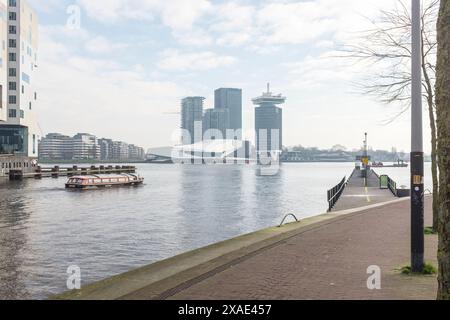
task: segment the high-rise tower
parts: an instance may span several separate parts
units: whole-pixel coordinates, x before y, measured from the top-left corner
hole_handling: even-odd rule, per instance
[[[205,98],[203,97],[187,97],[182,100],[181,109],[181,128],[187,133],[189,133],[189,137],[183,136],[182,144],[185,145],[193,144],[202,141],[203,132],[202,128],[203,118],[203,106]]]
[[[215,90],[215,109],[229,109],[229,127],[226,129],[232,129],[239,132],[237,139],[241,139],[242,123],[242,90],[233,88],[222,88]]]
[[[2,91],[2,102],[6,99],[7,110],[5,122],[0,122],[0,153],[4,153],[33,158],[38,158],[38,148],[39,132],[34,109],[38,97],[35,84],[35,74],[37,70],[38,32],[38,17],[25,0],[10,0],[6,2],[2,0],[1,4],[7,8],[7,14],[2,16],[0,22],[6,33],[6,38],[3,42],[3,47],[6,52],[6,60],[1,60]],[[0,114],[5,113],[0,110]]]
[[[276,106],[285,103],[286,98],[281,95],[273,95],[270,91],[270,86],[268,83],[267,88],[267,92],[263,93],[262,96],[252,99],[253,103],[258,106],[255,109],[256,146],[258,155],[258,163],[261,156],[269,157],[273,156],[273,153],[281,153],[283,142],[282,109]]]

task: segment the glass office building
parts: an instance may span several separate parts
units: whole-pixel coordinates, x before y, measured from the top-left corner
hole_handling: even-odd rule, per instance
[[[182,140],[182,145],[189,145],[198,142],[202,141],[203,132],[202,128],[203,118],[203,106],[205,98],[203,97],[187,97],[182,100],[181,107],[181,127],[187,134],[183,135]]]
[[[242,131],[242,125],[243,121],[242,114],[242,90],[233,88],[222,88],[215,90],[215,109],[229,109],[229,125],[228,129],[238,130]],[[241,139],[243,137],[237,137],[237,139]]]

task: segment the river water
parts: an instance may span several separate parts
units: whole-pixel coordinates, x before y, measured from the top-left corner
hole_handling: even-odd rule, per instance
[[[300,218],[317,215],[327,210],[326,191],[351,173],[354,163],[306,163],[301,164],[283,164],[279,176],[257,177],[254,166],[208,166],[156,165],[148,164],[138,165],[139,173],[145,177],[147,183],[140,187],[77,192],[64,189],[65,178],[0,182],[0,299],[44,299],[49,296],[67,290],[68,266],[77,266],[81,269],[82,285],[216,242],[278,224],[287,213],[294,213]],[[376,169],[379,174],[388,174],[400,184],[408,185],[409,169]],[[426,179],[427,188],[432,187],[429,173]],[[425,167],[430,173],[430,165]]]

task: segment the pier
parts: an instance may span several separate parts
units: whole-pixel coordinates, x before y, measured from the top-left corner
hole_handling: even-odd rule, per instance
[[[97,282],[84,285],[81,289],[64,293],[50,299],[108,299],[153,300],[176,299],[215,300],[226,299],[412,299],[435,299],[437,285],[436,276],[409,276],[401,274],[400,269],[410,263],[410,208],[409,197],[399,198],[382,180],[374,171],[370,171],[367,180],[357,167],[348,180],[344,179],[338,200],[330,212],[296,222],[262,230],[205,247]],[[437,236],[429,234],[426,238],[426,260],[430,263],[436,265]],[[373,266],[380,269],[381,289],[370,289],[367,285]],[[432,196],[426,196],[426,221],[429,225],[432,220]]]
[[[110,165],[108,166],[100,166],[80,167],[76,166],[68,167],[62,167],[58,166],[50,167],[43,167],[37,166],[33,172],[25,172],[22,170],[17,170],[11,169],[9,172],[9,180],[20,180],[26,178],[34,178],[36,179],[49,178],[70,177],[80,175],[114,174],[127,173],[136,173],[136,166],[114,166]]]
[[[339,185],[328,191],[329,211],[338,211],[361,207],[362,207],[372,204],[381,203],[394,200],[398,195],[395,184],[383,186],[381,184],[380,177],[373,169],[369,169],[366,177],[363,171],[359,168],[355,168],[347,182],[345,178]],[[388,176],[386,181],[392,181]]]

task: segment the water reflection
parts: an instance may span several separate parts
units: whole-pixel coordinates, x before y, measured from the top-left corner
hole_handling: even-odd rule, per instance
[[[0,299],[25,298],[43,298],[66,290],[67,268],[74,264],[81,268],[83,284],[98,280],[190,250],[238,235],[278,224],[284,215],[291,212],[298,214],[299,219],[326,211],[326,190],[351,172],[353,164],[284,164],[278,176],[256,176],[254,166],[224,166],[140,165],[139,172],[147,179],[144,187],[80,192],[67,192],[64,187],[65,179],[47,179],[0,183]],[[407,175],[409,170],[400,171]]]
[[[29,297],[29,293],[26,286],[27,280],[26,263],[24,254],[28,251],[27,223],[31,214],[27,209],[27,197],[19,191],[25,187],[27,182],[16,182],[10,183],[2,182],[0,186],[0,222],[0,296],[3,299],[13,299],[17,297]]]

